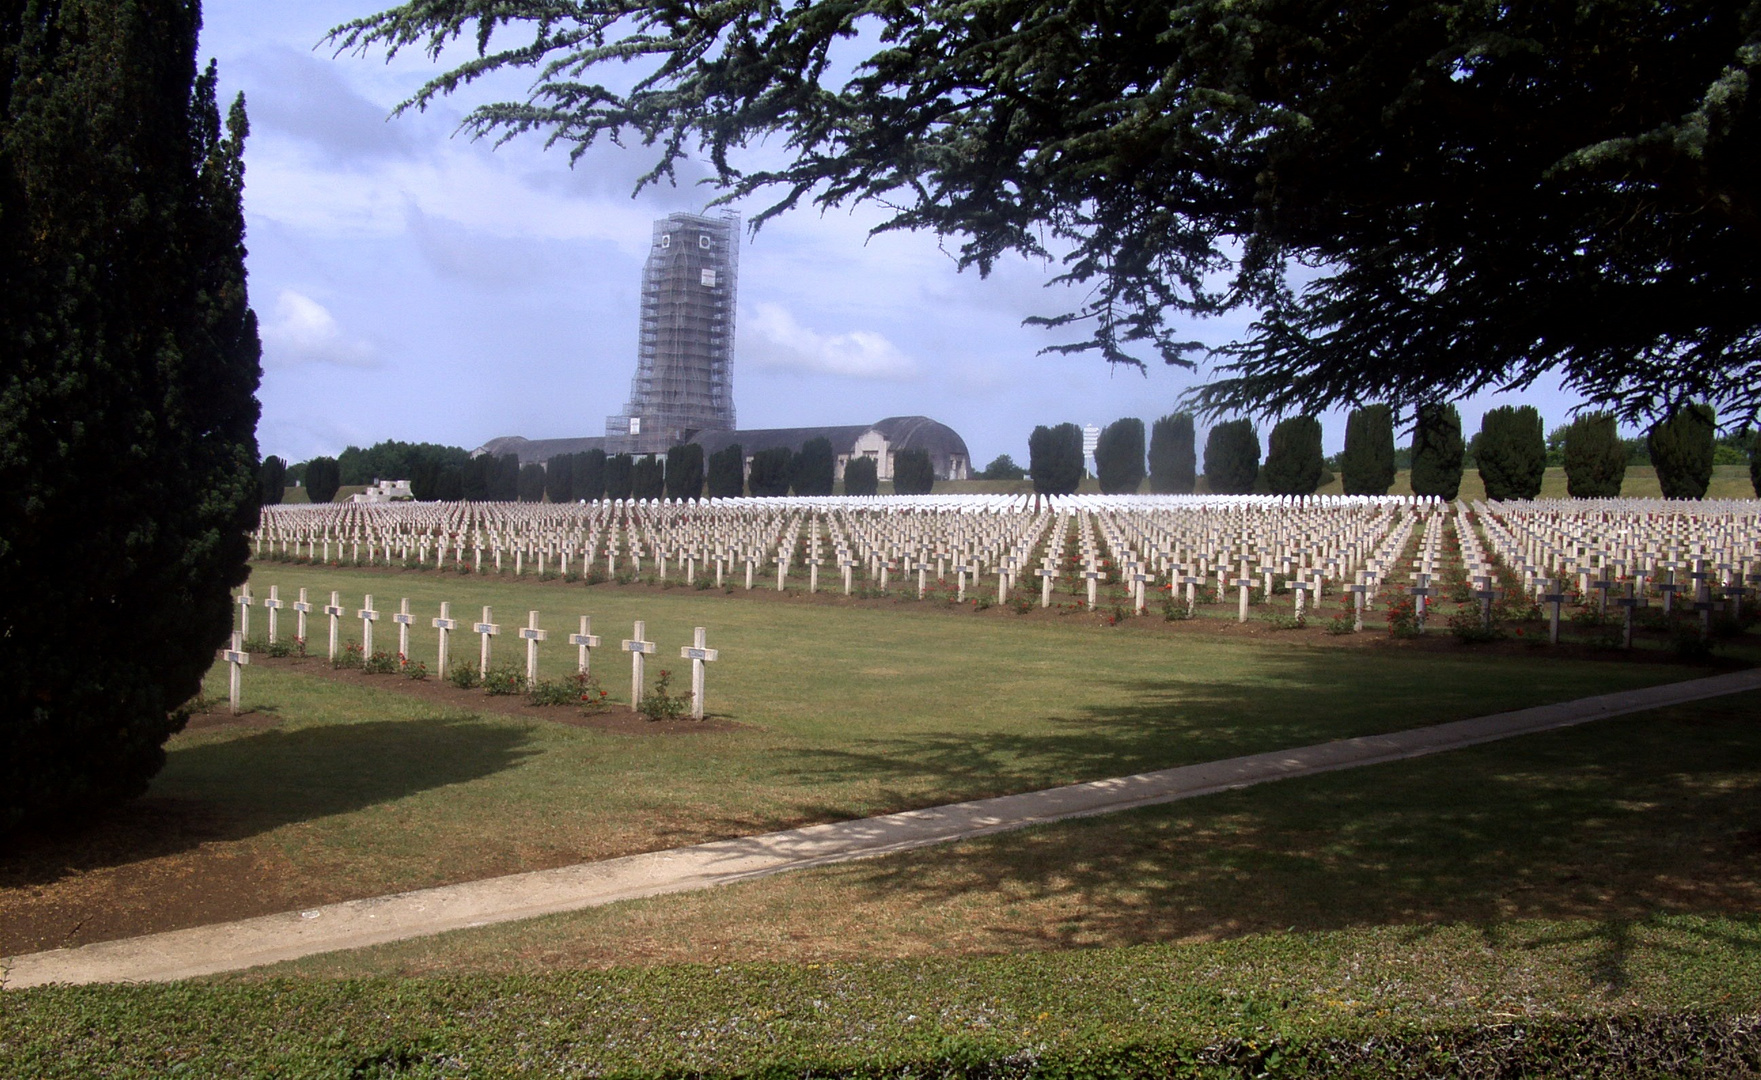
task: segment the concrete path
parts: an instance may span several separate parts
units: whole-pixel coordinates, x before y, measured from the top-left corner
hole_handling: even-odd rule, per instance
[[[1761,669],[1594,697],[1463,721],[1074,785],[476,881],[238,921],[2,959],[6,989],[60,983],[172,980],[247,968],[311,955],[585,908],[635,898],[706,888],[782,872],[896,852],[1075,817],[1103,814],[1307,775],[1410,758],[1697,700],[1761,689]]]

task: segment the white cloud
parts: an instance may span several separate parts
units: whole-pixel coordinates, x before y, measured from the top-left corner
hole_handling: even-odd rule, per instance
[[[351,367],[370,367],[375,365],[375,351],[366,342],[346,336],[330,311],[315,300],[291,289],[283,289],[277,298],[273,316],[263,324],[261,332],[266,360],[272,365],[324,364]]]
[[[919,367],[883,335],[863,329],[829,336],[800,325],[788,311],[777,304],[759,303],[740,325],[740,360],[756,367],[875,380],[906,381],[919,377]]]

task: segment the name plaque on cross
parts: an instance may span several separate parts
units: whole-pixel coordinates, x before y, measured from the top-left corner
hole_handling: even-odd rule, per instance
[[[621,641],[621,649],[631,654],[632,668],[632,686],[631,709],[639,709],[644,684],[645,656],[652,654],[657,650],[653,642],[645,640],[645,621],[637,620],[634,624],[634,638]]]

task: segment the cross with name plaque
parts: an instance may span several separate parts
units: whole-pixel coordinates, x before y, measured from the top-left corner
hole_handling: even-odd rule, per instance
[[[242,681],[242,667],[250,663],[250,654],[243,649],[241,632],[233,632],[231,642],[231,647],[222,653],[222,659],[229,664],[229,695],[230,715],[237,716],[240,712]]]
[[[578,670],[581,675],[588,675],[590,664],[590,650],[600,645],[601,639],[591,633],[591,616],[581,615],[578,633],[569,635],[568,642],[578,647]]]
[[[363,625],[362,637],[363,641],[363,659],[371,657],[373,653],[373,627],[378,618],[379,614],[373,607],[373,599],[371,593],[364,596],[364,607],[357,612],[358,616],[362,621]]]
[[[241,587],[241,591],[236,601],[239,607],[240,619],[240,629],[242,636],[249,638],[249,625],[250,611],[253,601],[248,582]]]
[[[450,617],[450,603],[442,602],[440,616],[430,621],[432,625],[438,632],[438,650],[437,661],[439,674],[443,677],[448,673],[449,648],[449,637],[451,631],[458,628],[458,622]]]
[[[330,601],[322,610],[329,618],[329,659],[334,663],[337,657],[339,640],[339,621],[346,611],[340,604],[340,595],[338,591],[332,591]]]
[[[537,683],[537,644],[547,638],[547,632],[537,627],[539,612],[529,611],[528,625],[518,630],[518,636],[526,641],[527,655],[527,684],[530,688]]]
[[[720,651],[706,647],[706,631],[704,627],[695,627],[694,632],[693,645],[681,648],[681,657],[692,661],[692,716],[701,721],[704,717],[705,677],[705,663],[717,661]]]
[[[630,653],[632,660],[632,686],[631,709],[639,709],[644,684],[645,656],[656,652],[656,647],[654,643],[645,640],[645,621],[637,620],[634,624],[634,638],[621,641],[622,650]]]
[[[262,603],[267,613],[268,625],[268,642],[273,645],[277,641],[278,613],[284,603],[279,599],[278,586],[271,585],[269,597]]]
[[[296,613],[296,636],[302,644],[307,636],[307,628],[306,623],[307,615],[313,611],[313,606],[308,600],[307,589],[303,587],[299,591],[299,597],[293,605],[293,609]]]
[[[399,611],[393,615],[393,621],[398,627],[399,642],[398,649],[400,661],[407,663],[409,659],[409,628],[414,622],[415,617],[409,612],[409,602],[407,598],[401,598]]]
[[[486,678],[491,655],[491,638],[499,633],[499,626],[492,622],[491,606],[483,606],[481,621],[473,625],[472,630],[481,636],[479,678]]]

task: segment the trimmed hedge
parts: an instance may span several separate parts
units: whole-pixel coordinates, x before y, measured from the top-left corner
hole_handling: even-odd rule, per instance
[[[1348,418],[1343,449],[1340,459],[1343,492],[1348,495],[1386,495],[1397,474],[1393,410],[1388,404],[1377,404],[1354,409]]]
[[[1252,422],[1246,418],[1216,424],[1208,434],[1204,454],[1205,478],[1210,491],[1216,494],[1246,494],[1253,491],[1260,472],[1260,445]]]
[[[1259,478],[1266,492],[1278,495],[1311,495],[1320,485],[1325,463],[1322,447],[1323,432],[1318,419],[1308,416],[1286,418],[1275,426],[1268,439],[1268,450]]]
[[[1453,404],[1427,404],[1418,406],[1413,438],[1410,485],[1415,495],[1436,497],[1453,501],[1459,493],[1462,476],[1464,452],[1459,412]]]
[[[665,466],[665,486],[667,498],[677,500],[700,498],[703,492],[704,480],[704,455],[701,445],[693,443],[674,445],[667,452]]]
[[[745,464],[742,445],[736,443],[710,455],[707,464],[707,489],[709,498],[738,498],[744,494],[745,484],[744,472]]]
[[[1095,451],[1097,478],[1102,492],[1109,494],[1135,494],[1145,477],[1145,430],[1142,420],[1134,417],[1117,420],[1102,430]]]
[[[1542,419],[1533,406],[1503,406],[1489,410],[1483,415],[1476,455],[1476,464],[1488,498],[1495,500],[1532,500],[1540,493],[1546,468],[1547,451]]]
[[[1084,474],[1083,434],[1081,429],[1072,422],[1049,427],[1042,425],[1034,428],[1029,439],[1030,464],[1028,471],[1037,494],[1071,494],[1077,490]]]
[[[935,481],[933,463],[928,452],[922,449],[906,449],[895,452],[893,466],[894,493],[904,495],[922,495],[932,493]]]
[[[1192,413],[1182,411],[1160,418],[1152,425],[1148,455],[1151,491],[1162,494],[1193,494],[1196,485],[1197,467],[1195,433]]]
[[[1620,495],[1627,466],[1627,449],[1618,432],[1615,418],[1608,412],[1596,412],[1579,417],[1566,430],[1563,446],[1563,457],[1569,495],[1575,498],[1612,498]]]
[[[1713,409],[1703,404],[1689,404],[1681,407],[1651,428],[1648,438],[1648,447],[1663,495],[1670,499],[1702,499],[1708,489],[1713,467],[1716,419]]]

